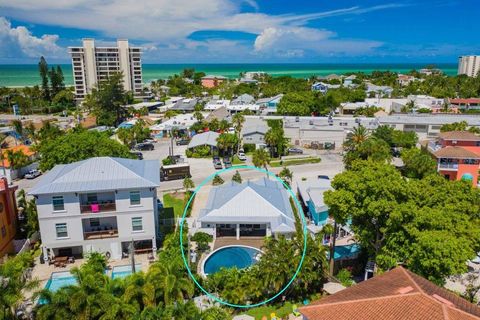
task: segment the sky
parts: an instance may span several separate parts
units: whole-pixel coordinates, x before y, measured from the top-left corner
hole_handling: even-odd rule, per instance
[[[48,62],[69,63],[68,46],[79,46],[83,37],[95,38],[97,45],[111,45],[119,38],[126,38],[134,45],[143,46],[143,63],[403,63],[456,63],[459,55],[480,54],[480,24],[478,18],[480,0],[328,0],[72,0],[0,0],[0,64],[36,63],[41,55],[45,56]]]

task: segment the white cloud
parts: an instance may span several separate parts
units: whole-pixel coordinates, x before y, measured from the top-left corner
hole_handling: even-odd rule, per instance
[[[264,30],[256,39],[254,45],[255,51],[260,54],[272,55],[278,55],[288,57],[294,57],[303,56],[308,52],[312,55],[326,56],[333,54],[351,56],[370,53],[376,48],[381,46],[382,42],[363,40],[341,40],[335,38],[336,34],[330,31],[303,27],[271,27]]]
[[[53,35],[45,34],[40,37],[33,36],[29,29],[23,26],[19,26],[15,28],[12,28],[11,23],[4,17],[0,17],[0,57],[6,59],[17,59],[22,57],[27,58],[37,58],[42,55],[56,56],[60,55],[64,55],[64,50],[57,45],[58,35]]]
[[[130,38],[132,42],[139,41],[148,43],[147,52],[149,57],[185,56],[184,50],[195,49],[191,56],[196,57],[204,53],[209,57],[216,54],[217,49],[228,50],[233,46],[239,46],[238,51],[232,50],[232,58],[244,56],[255,58],[261,55],[297,58],[307,54],[327,54],[333,52],[363,52],[372,50],[381,44],[373,41],[337,40],[333,31],[305,27],[309,21],[336,16],[360,15],[368,12],[399,7],[405,5],[395,3],[369,7],[358,6],[308,14],[294,14],[272,15],[261,13],[255,0],[121,0],[0,0],[0,9],[5,16],[31,23],[92,30],[110,38]],[[246,43],[243,41],[217,40],[192,41],[188,37],[195,32],[204,30],[215,31],[239,31],[257,35],[255,42]],[[241,4],[245,4],[253,8],[255,12],[241,12]],[[225,56],[222,61],[228,61],[229,57]]]

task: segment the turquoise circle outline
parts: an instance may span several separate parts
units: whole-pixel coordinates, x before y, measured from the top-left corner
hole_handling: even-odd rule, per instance
[[[307,228],[303,210],[296,196],[288,185],[282,180],[274,174],[266,170],[248,165],[236,165],[229,168],[225,168],[212,174],[202,181],[199,186],[197,186],[186,204],[180,223],[180,248],[182,255],[182,259],[190,277],[198,288],[210,298],[220,303],[231,307],[240,308],[251,308],[261,306],[279,297],[293,282],[299,274],[305,258],[307,246]],[[203,288],[198,282],[193,275],[186,259],[183,247],[183,225],[186,218],[187,211],[191,202],[196,194],[204,185],[210,181],[217,175],[235,169],[252,169],[266,174],[273,177],[285,187],[292,197],[301,217],[303,228],[303,238],[304,242],[302,254],[300,262],[293,276],[287,284],[276,294],[268,299],[255,304],[243,305],[230,303],[215,296]]]

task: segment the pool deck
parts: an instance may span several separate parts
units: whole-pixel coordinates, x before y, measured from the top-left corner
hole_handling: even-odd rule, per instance
[[[74,263],[68,264],[64,268],[60,267],[56,267],[52,264],[53,265],[44,264],[40,264],[39,258],[37,258],[33,269],[32,276],[33,279],[37,279],[40,283],[39,288],[44,288],[46,283],[50,277],[53,272],[63,272],[70,271],[74,267],[78,267],[86,261],[85,259],[76,259]],[[135,254],[135,260],[136,264],[141,264],[142,268],[142,271],[146,272],[148,269],[150,264],[148,258],[148,254]],[[111,269],[116,266],[126,265],[130,265],[130,259],[128,258],[117,260],[109,260],[107,265],[111,268],[108,273],[109,277],[111,274]]]
[[[236,245],[243,245],[253,247],[259,249],[264,245],[264,237],[242,237],[238,240],[234,237],[220,237],[222,238],[217,238],[214,242],[214,246],[213,250],[219,249],[219,248],[227,246]]]

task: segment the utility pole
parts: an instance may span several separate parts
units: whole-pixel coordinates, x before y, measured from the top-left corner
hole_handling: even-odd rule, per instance
[[[130,256],[131,260],[131,264],[132,274],[136,272],[135,267],[134,249],[134,241],[133,238],[129,246]]]
[[[330,242],[330,266],[329,270],[330,276],[332,276],[333,278],[334,273],[335,259],[334,261],[335,248],[337,232],[337,223],[335,220],[334,225],[333,239]]]

